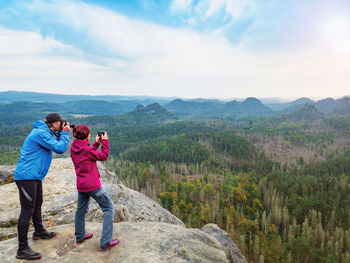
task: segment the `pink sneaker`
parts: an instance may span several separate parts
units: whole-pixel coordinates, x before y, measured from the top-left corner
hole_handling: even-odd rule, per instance
[[[119,243],[119,239],[115,238],[117,239],[111,239],[113,240],[102,247],[99,248],[100,251],[104,251],[108,250],[108,249],[113,247],[117,245]]]
[[[83,240],[75,243],[77,244],[78,245],[79,245],[83,243],[88,239],[92,238],[93,237],[93,233],[90,233],[86,234]]]

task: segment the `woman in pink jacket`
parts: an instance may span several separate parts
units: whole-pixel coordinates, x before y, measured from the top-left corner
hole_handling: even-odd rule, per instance
[[[78,200],[75,218],[75,229],[76,243],[80,244],[93,236],[93,233],[85,233],[85,215],[87,211],[90,197],[92,197],[100,206],[104,214],[103,227],[100,243],[100,250],[104,251],[118,244],[120,240],[116,239],[112,239],[113,231],[114,205],[111,199],[105,190],[101,187],[100,176],[99,172],[97,168],[96,161],[105,161],[108,159],[109,145],[107,133],[101,136],[96,135],[95,142],[91,147],[89,142],[90,136],[90,130],[88,126],[84,125],[79,125],[73,128],[73,132],[74,140],[71,146],[71,158],[74,164],[77,177]],[[101,151],[97,151],[100,144],[102,144]]]

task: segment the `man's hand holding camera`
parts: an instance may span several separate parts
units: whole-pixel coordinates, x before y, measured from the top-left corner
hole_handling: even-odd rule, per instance
[[[69,122],[63,124],[64,126],[62,130],[63,131],[70,132],[71,131],[70,127],[71,129]]]

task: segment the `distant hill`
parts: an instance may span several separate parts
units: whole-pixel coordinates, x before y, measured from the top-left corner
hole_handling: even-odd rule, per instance
[[[39,112],[47,112],[58,111],[62,112],[67,110],[65,107],[59,104],[55,103],[44,103],[24,102],[15,102],[17,103],[12,103],[0,104],[0,112],[4,112],[11,113],[15,112],[18,113]]]
[[[225,105],[227,109],[234,113],[247,114],[267,115],[272,113],[272,110],[266,106],[262,104],[260,100],[259,100],[255,98],[251,97],[249,98],[248,98],[242,102],[235,101],[229,102]]]
[[[170,120],[176,120],[178,119],[174,113],[172,113],[168,112],[165,108],[161,106],[157,103],[152,103],[154,104],[146,105],[148,106],[139,105],[131,112],[120,116],[120,118],[124,118],[126,115],[129,119],[134,121],[138,123],[158,123]]]
[[[180,115],[187,116],[191,116],[195,117],[202,116],[211,116],[222,113],[222,109],[224,105],[224,104],[212,101],[205,101],[201,102],[193,101],[185,101],[181,99],[176,99],[165,105],[163,106],[169,111]]]
[[[288,101],[288,100],[281,98],[273,97],[269,98],[263,97],[262,98],[258,98],[264,105],[273,104],[280,104],[287,103]]]
[[[256,114],[260,115],[267,114],[271,114],[273,111],[261,103],[258,99],[254,98],[248,98],[242,102],[240,102],[235,100],[230,102],[225,103],[214,101],[186,101],[179,99],[174,100],[163,106],[168,110],[175,113],[179,114],[183,116],[194,117],[226,117],[234,115]]]
[[[0,122],[11,122],[11,114],[16,114],[16,120],[20,116],[24,119],[42,118],[47,112],[57,112],[69,118],[79,115],[97,115],[112,116],[126,114],[135,111],[138,105],[146,105],[145,110],[149,106],[155,103],[167,111],[168,117],[174,117],[169,115],[171,113],[183,118],[187,118],[199,120],[210,119],[229,119],[233,120],[238,118],[255,115],[264,116],[289,114],[304,108],[305,103],[315,104],[315,108],[326,114],[332,115],[337,114],[345,115],[350,114],[349,97],[338,99],[327,98],[316,102],[310,99],[305,97],[286,103],[271,103],[263,104],[259,99],[251,97],[242,101],[236,100],[226,102],[215,99],[208,99],[200,98],[188,100],[178,99],[163,98],[140,96],[100,96],[78,95],[69,95],[42,93],[8,91],[6,92],[0,92],[0,111],[4,114],[0,118]],[[137,109],[142,109],[143,106]]]
[[[333,100],[335,99],[330,98],[324,99],[316,102],[315,106],[320,110],[325,113],[332,114],[346,114],[344,115],[350,114],[350,97],[344,97],[344,98]]]
[[[64,105],[69,106],[69,112],[76,114],[99,115],[119,115],[124,113],[129,112],[135,108],[139,103],[136,101],[114,101],[94,100],[79,100],[75,101],[69,101]]]
[[[41,119],[45,119],[44,118],[47,114],[51,112],[56,112],[61,113],[63,117],[68,118],[71,116],[67,114],[65,116],[64,113],[68,110],[65,106],[55,103],[45,103],[23,102],[17,102],[13,103],[0,104],[0,123],[8,126],[15,125],[25,124],[31,122]]]
[[[300,109],[294,112],[287,115],[286,116],[287,119],[292,120],[296,122],[305,121],[313,121],[324,117],[324,113],[323,113],[318,109],[317,109],[313,103],[309,102],[308,102],[304,104],[303,108]]]
[[[324,112],[330,113],[330,112],[334,111],[337,107],[337,101],[332,98],[325,98],[327,99],[320,100],[315,103],[316,107]]]
[[[350,110],[349,102],[350,97],[343,97],[345,98],[338,99],[328,98],[317,101],[312,100],[307,98],[301,98],[297,100],[287,103],[283,103],[265,104],[275,111],[279,113],[284,114],[292,113],[298,110],[303,109],[306,103],[311,103],[315,105],[315,108],[326,114],[349,114]]]
[[[332,114],[350,115],[350,97],[344,97],[344,98],[336,100],[336,106],[334,110],[333,109]]]
[[[174,113],[170,113],[163,107],[157,103],[154,103],[146,106],[140,105],[136,106],[136,107],[133,111],[116,116],[108,115],[100,116],[102,115],[92,116],[79,118],[72,120],[78,124],[83,123],[97,127],[112,126],[134,125],[139,124],[157,124],[177,120],[178,118]]]
[[[199,103],[204,102],[213,102],[221,104],[225,103],[224,102],[217,99],[207,99],[201,98],[197,98],[195,99],[191,99],[187,101],[196,102],[201,102]]]
[[[90,100],[94,98],[99,100],[100,96],[96,96],[96,97],[88,95],[67,95],[59,94],[41,93],[33,92],[11,91],[7,91],[5,92],[0,92],[0,101],[3,102],[16,102],[20,101],[33,102],[56,102],[60,103],[73,100]],[[120,99],[123,97],[121,96],[116,96],[112,99]],[[111,100],[111,98],[106,96],[104,96],[106,100]]]
[[[169,98],[146,96],[131,96],[109,95],[69,95],[46,93],[33,92],[13,91],[7,91],[3,92],[0,92],[0,102],[17,102],[21,101],[32,102],[50,102],[63,103],[69,101],[95,100],[112,101],[134,101],[138,104],[150,104],[156,102],[163,104],[170,102],[174,98]]]
[[[296,100],[290,102],[284,103],[266,103],[265,105],[275,111],[279,111],[283,113],[289,113],[295,111],[295,110],[303,108],[303,105],[304,107],[305,103],[310,102],[314,103],[314,101],[308,98],[304,97],[303,97]]]
[[[141,105],[137,105],[137,107],[131,112],[127,114],[131,115],[143,115],[141,114],[150,115],[155,115],[164,114],[168,114],[167,110],[161,106],[157,103],[155,103],[145,106]]]

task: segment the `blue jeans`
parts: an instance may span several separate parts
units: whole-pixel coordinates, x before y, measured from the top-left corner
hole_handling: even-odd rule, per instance
[[[76,241],[79,242],[83,241],[86,234],[85,229],[85,215],[87,211],[90,197],[92,197],[98,203],[104,214],[103,227],[102,233],[100,241],[100,247],[104,246],[110,242],[111,242],[113,233],[114,208],[114,205],[111,199],[105,190],[101,186],[100,188],[89,192],[82,192],[78,191],[78,200],[76,213],[75,218],[75,231]]]

